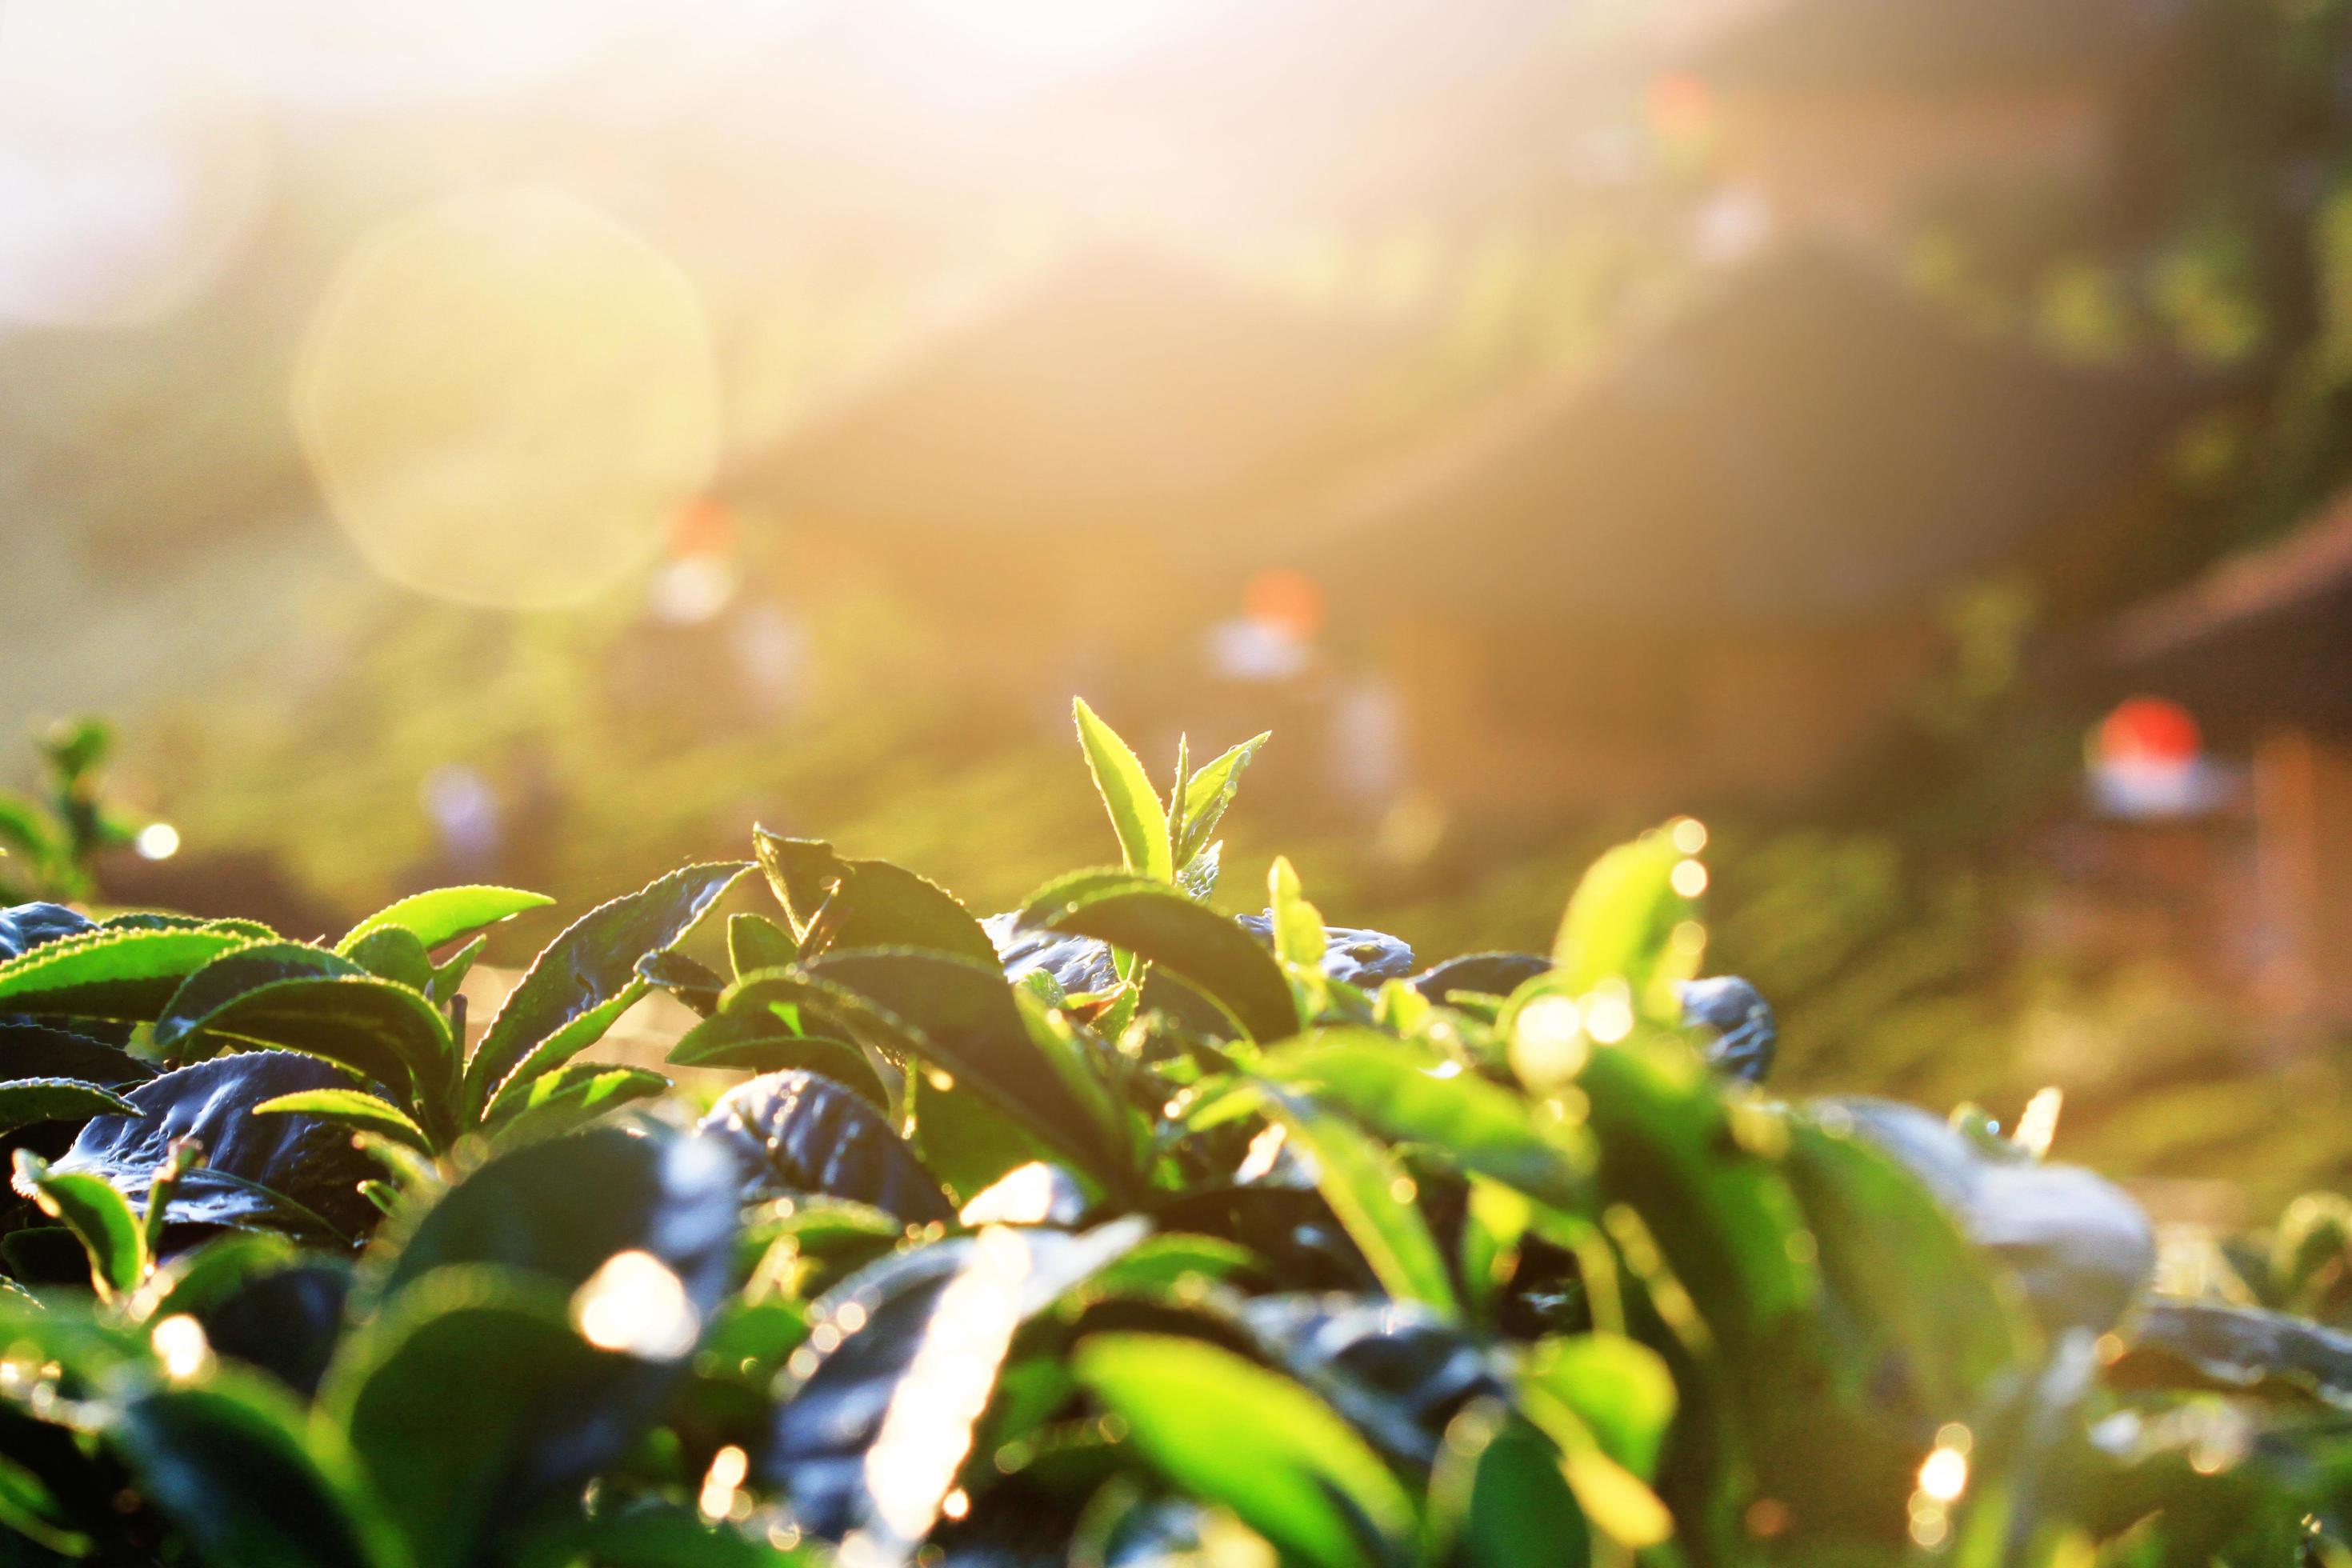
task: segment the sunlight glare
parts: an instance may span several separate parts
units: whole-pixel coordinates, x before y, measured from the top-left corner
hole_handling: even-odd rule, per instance
[[[971,1444],[973,1426],[985,1409],[1000,1366],[1022,1318],[1024,1284],[1033,1264],[1029,1247],[1016,1232],[992,1226],[978,1234],[968,1262],[938,1297],[913,1362],[893,1393],[863,1469],[874,1507],[874,1531],[858,1532],[877,1544],[910,1546],[931,1529]]]
[[[13,0],[0,8],[0,316],[49,326],[121,327],[151,322],[186,305],[235,259],[260,213],[269,176],[268,142],[258,110],[180,34],[172,13],[122,0]]]
[[[184,1312],[165,1317],[156,1323],[150,1335],[151,1343],[168,1378],[175,1382],[188,1382],[201,1375],[213,1361],[206,1333],[198,1320]]]
[[[572,1301],[574,1327],[593,1345],[649,1360],[675,1360],[691,1349],[698,1333],[698,1317],[679,1277],[661,1260],[642,1250],[630,1249],[612,1256],[581,1288]]]

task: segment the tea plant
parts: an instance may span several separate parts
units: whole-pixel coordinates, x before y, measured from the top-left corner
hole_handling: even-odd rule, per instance
[[[2352,1209],[2316,1198],[2216,1277],[2229,1299],[2157,1297],[2152,1229],[2121,1192],[1990,1124],[1869,1100],[1773,1100],[1771,1011],[1742,981],[1698,976],[1705,938],[1664,832],[1612,850],[1574,890],[1551,952],[1470,954],[1423,969],[1395,938],[1329,927],[1280,860],[1257,915],[1219,913],[1217,826],[1263,736],[1158,786],[1120,738],[1081,704],[1078,734],[1117,834],[1120,864],[1070,873],[985,921],[919,875],[814,840],[755,833],[753,862],[689,866],[584,916],[550,943],[476,1038],[459,987],[488,927],[544,901],[507,889],[449,889],[397,903],[327,945],[244,924],[19,907],[0,926],[0,1118],[17,1147],[0,1336],[0,1555],[210,1564],[1146,1563],[1463,1564],[1947,1561],[1969,1564],[2345,1562],[2352,1479],[2352,1342],[2321,1321],[2347,1313]],[[751,1073],[698,1119],[660,1073],[581,1060],[623,1011],[656,988],[696,1010],[673,1064]],[[722,970],[679,951],[755,862],[777,908],[727,918]]]

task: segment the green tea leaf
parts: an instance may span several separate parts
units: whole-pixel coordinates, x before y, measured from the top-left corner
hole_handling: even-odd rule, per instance
[[[1592,1525],[1624,1548],[1637,1550],[1656,1546],[1672,1537],[1675,1521],[1664,1503],[1643,1480],[1609,1454],[1572,1408],[1548,1392],[1522,1389],[1520,1405],[1528,1416],[1559,1448],[1561,1469],[1581,1510]]]
[[[670,1087],[669,1079],[644,1068],[575,1062],[533,1081],[525,1094],[509,1102],[494,1126],[494,1136],[502,1146],[561,1135],[579,1129],[627,1104],[656,1097]]]
[[[1596,1333],[1543,1339],[1531,1347],[1517,1373],[1520,1388],[1557,1401],[1573,1412],[1608,1454],[1634,1475],[1646,1480],[1655,1475],[1658,1459],[1677,1403],[1673,1375],[1656,1351],[1621,1335]]]
[[[1066,933],[1091,936],[1136,953],[1193,987],[1229,1014],[1247,1037],[1267,1043],[1297,1033],[1298,1015],[1287,979],[1271,953],[1236,922],[1169,888],[1138,878],[1124,882],[1091,881],[1066,894],[1055,883],[1042,892],[1062,902],[1034,902],[1023,911],[1023,923]]]
[[[715,1010],[718,998],[729,984],[728,979],[696,960],[675,950],[648,954],[638,962],[636,973],[653,987],[666,994],[702,1017],[709,1017]]]
[[[271,1231],[227,1231],[156,1267],[130,1301],[126,1315],[134,1322],[151,1322],[178,1313],[202,1317],[254,1277],[299,1262],[301,1251],[290,1238]]]
[[[1175,858],[1179,867],[1188,865],[1209,847],[1216,828],[1237,793],[1241,773],[1270,737],[1270,732],[1264,732],[1234,747],[1196,771],[1183,787],[1182,828],[1175,846]]]
[[[0,1133],[45,1121],[83,1120],[94,1115],[112,1113],[136,1117],[142,1114],[131,1101],[98,1084],[78,1079],[58,1078],[26,1078],[0,1081]]]
[[[1655,978],[1667,956],[1675,928],[1691,918],[1692,904],[1673,888],[1673,870],[1683,858],[1665,832],[1654,830],[1605,853],[1584,876],[1568,906],[1553,948],[1559,984],[1571,994],[1580,994],[1608,980],[1622,979],[1631,986],[1634,997],[1657,1011]]]
[[[404,926],[386,926],[363,936],[344,949],[346,956],[366,972],[425,994],[435,979],[435,966],[424,942]]]
[[[1367,1030],[1336,1029],[1317,1032],[1267,1054],[1257,1069],[1263,1076],[1303,1089],[1338,1107],[1386,1140],[1427,1144],[1468,1169],[1563,1212],[1590,1214],[1595,1206],[1591,1142],[1579,1132],[1543,1130],[1528,1102],[1437,1054]]]
[[[488,1106],[495,1094],[555,1068],[592,1044],[647,987],[636,966],[648,954],[666,950],[682,940],[750,867],[746,862],[690,865],[588,912],[540,952],[484,1033],[465,1074],[465,1102],[477,1111]]]
[[[1423,1560],[1458,1563],[1460,1568],[1585,1568],[1595,1560],[1587,1522],[1567,1482],[1556,1447],[1523,1418],[1506,1414],[1495,1402],[1481,1400],[1463,1411],[1448,1426],[1430,1485],[1431,1535],[1443,1550],[1427,1552]],[[1530,1521],[1542,1521],[1541,1529],[1530,1530]]]
[[[99,931],[55,941],[0,965],[0,1006],[8,1012],[144,1021],[156,1016],[186,977],[226,952],[249,944],[251,938],[231,931],[209,928]]]
[[[728,948],[730,965],[737,978],[758,970],[780,967],[794,963],[799,955],[797,941],[771,920],[756,913],[744,912],[730,915],[727,927]]]
[[[395,927],[410,931],[428,951],[529,910],[549,905],[554,900],[541,894],[496,886],[460,886],[429,890],[399,900],[356,924],[337,944],[337,952],[349,954],[361,941],[379,931]]]
[[[1170,1336],[1124,1333],[1095,1335],[1080,1342],[1071,1361],[1076,1376],[1125,1426],[1133,1445],[1173,1486],[1205,1500],[1222,1504],[1291,1557],[1321,1568],[1362,1568],[1403,1558],[1415,1526],[1413,1503],[1377,1454],[1326,1405],[1298,1384],[1203,1342]]]
[[[1175,870],[1166,812],[1134,752],[1081,700],[1074,701],[1074,714],[1080,743],[1119,841],[1128,869],[1162,884],[1173,883]]]
[[[476,936],[462,945],[447,959],[435,965],[429,981],[425,988],[426,995],[438,1008],[447,1009],[459,993],[475,963],[487,944],[488,936]]]
[[[397,1107],[381,1098],[360,1089],[326,1089],[303,1091],[279,1096],[255,1106],[250,1114],[304,1113],[362,1131],[373,1132],[426,1154],[434,1152],[433,1142],[424,1130]]]
[[[95,1289],[101,1300],[111,1300],[136,1288],[146,1268],[142,1226],[126,1200],[102,1178],[80,1173],[58,1173],[28,1149],[16,1151],[14,1186],[47,1214],[70,1230],[87,1253]]]
[[[155,1077],[155,1068],[119,1048],[75,1031],[41,1024],[20,1022],[0,1022],[0,1073],[11,1078],[72,1079],[120,1089]]]
[[[1459,1320],[1462,1311],[1444,1258],[1417,1206],[1417,1186],[1388,1150],[1310,1097],[1268,1084],[1261,1087],[1268,1117],[1283,1124],[1292,1142],[1316,1164],[1318,1187],[1390,1295],[1422,1301],[1449,1319]]]
[[[1270,869],[1268,880],[1273,943],[1277,956],[1286,963],[1313,968],[1320,966],[1328,944],[1321,913],[1304,899],[1297,875],[1286,857],[1276,857]]]

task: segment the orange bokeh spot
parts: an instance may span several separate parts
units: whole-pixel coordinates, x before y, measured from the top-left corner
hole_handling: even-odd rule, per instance
[[[1260,573],[1251,579],[1244,589],[1244,606],[1249,618],[1274,626],[1301,641],[1311,638],[1322,626],[1325,610],[1324,594],[1318,584],[1306,574],[1293,570],[1273,570]]]
[[[667,552],[673,558],[704,555],[726,555],[732,552],[738,532],[736,516],[725,504],[713,498],[705,497],[688,501],[673,514],[666,543]]]
[[[1713,116],[1711,94],[1706,83],[1696,76],[1681,72],[1663,74],[1652,81],[1647,97],[1647,114],[1654,132],[1670,140],[1685,140],[1703,135],[1710,127]]]
[[[2164,699],[2143,696],[2126,700],[2111,711],[2099,726],[2095,737],[2095,762],[2101,764],[2185,764],[2196,759],[2202,750],[2201,731],[2194,717],[2179,704]]]

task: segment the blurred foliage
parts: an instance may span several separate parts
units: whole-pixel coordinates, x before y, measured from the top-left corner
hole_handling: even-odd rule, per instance
[[[102,769],[116,743],[113,728],[100,720],[86,718],[57,722],[36,736],[45,785],[38,795],[0,791],[0,848],[10,858],[0,865],[0,897],[12,903],[90,898],[96,890],[92,863],[102,852],[130,845],[139,830],[131,819],[101,796]]]

